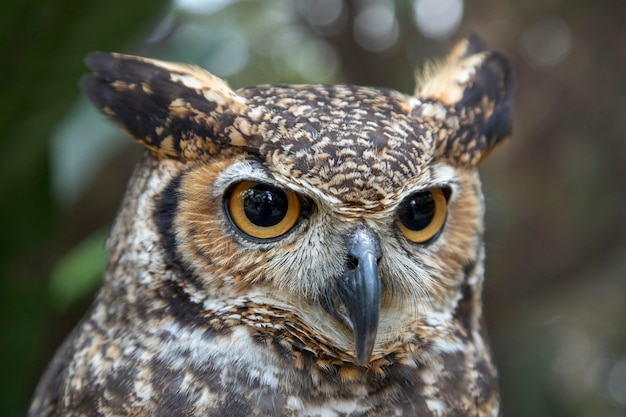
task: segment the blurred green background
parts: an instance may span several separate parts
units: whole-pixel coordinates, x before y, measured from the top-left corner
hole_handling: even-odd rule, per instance
[[[470,31],[481,35],[491,47],[508,53],[518,74],[514,135],[481,166],[488,208],[486,310],[489,329],[501,375],[503,406],[506,416],[626,416],[626,3],[622,0],[470,0],[340,1],[150,0],[119,1],[38,0],[0,4],[0,245],[0,416],[23,416],[37,380],[56,348],[90,304],[104,268],[103,242],[140,148],[116,130],[86,102],[78,88],[85,54],[93,50],[111,50],[198,64],[227,79],[233,87],[264,83],[325,83],[346,82],[390,87],[412,93],[414,68],[426,60],[444,54],[454,40]]]

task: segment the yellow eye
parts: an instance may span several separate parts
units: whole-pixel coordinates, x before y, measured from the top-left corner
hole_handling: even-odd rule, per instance
[[[411,241],[417,243],[425,243],[434,238],[442,228],[445,222],[447,214],[447,199],[443,189],[434,189],[415,193],[407,197],[400,205],[398,211],[398,219],[396,222],[397,226],[406,238]]]
[[[226,211],[233,224],[244,234],[255,239],[265,240],[277,238],[288,232],[296,223],[300,217],[301,209],[299,199],[294,192],[280,189],[268,184],[245,181],[236,185],[225,202]]]

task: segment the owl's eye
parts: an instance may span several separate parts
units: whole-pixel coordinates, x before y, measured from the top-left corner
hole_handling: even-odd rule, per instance
[[[294,192],[277,188],[267,184],[247,181],[236,184],[225,201],[226,211],[231,221],[241,232],[250,237],[263,240],[277,238],[288,232],[296,223],[300,216],[301,208],[298,197]]]
[[[437,235],[442,228],[445,222],[447,214],[447,197],[446,192],[442,189],[434,189],[415,193],[406,198],[400,205],[398,211],[398,219],[396,222],[397,226],[406,238],[411,241],[417,243],[426,243]]]

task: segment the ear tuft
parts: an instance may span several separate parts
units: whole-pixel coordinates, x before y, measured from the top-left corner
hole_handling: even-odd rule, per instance
[[[85,62],[94,72],[81,78],[81,85],[86,94],[100,110],[119,124],[124,130],[157,155],[186,161],[196,159],[205,154],[215,153],[225,146],[243,146],[245,142],[240,134],[229,128],[236,117],[246,111],[245,99],[239,96],[221,79],[196,66],[189,66],[116,53],[95,52],[88,55]]]
[[[464,95],[473,93],[475,97],[484,93],[493,98],[499,94],[502,99],[513,94],[513,82],[512,71],[507,59],[499,53],[494,51],[488,51],[483,41],[475,35],[471,35],[456,44],[444,60],[427,63],[422,71],[417,74],[417,85],[415,95],[422,99],[438,101],[445,105],[456,105],[464,99]]]
[[[452,159],[459,161],[461,152],[466,152],[461,159],[474,165],[485,157],[503,138],[510,134],[512,121],[512,101],[514,93],[514,73],[508,60],[502,53],[487,50],[483,42],[476,35],[471,35],[456,44],[443,62],[427,65],[418,80],[416,95],[422,102],[435,102],[444,106],[448,115],[457,119],[458,129],[452,130],[448,128],[446,152],[454,148],[457,155],[447,155]]]

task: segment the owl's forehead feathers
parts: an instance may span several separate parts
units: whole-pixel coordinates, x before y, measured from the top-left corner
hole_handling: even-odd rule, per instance
[[[319,85],[296,86],[264,86],[242,89],[236,92],[246,98],[249,111],[243,123],[249,131],[248,149],[260,156],[270,171],[307,183],[344,202],[359,206],[370,207],[382,204],[394,196],[410,177],[417,177],[430,156],[432,137],[424,126],[411,117],[412,98],[392,90],[346,85],[329,86]]]

